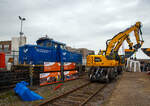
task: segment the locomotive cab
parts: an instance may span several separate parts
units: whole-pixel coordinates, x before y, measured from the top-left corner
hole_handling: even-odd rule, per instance
[[[45,37],[40,38],[36,41],[37,45],[44,47],[52,47],[56,48],[60,47],[61,49],[65,49],[66,47],[67,46],[63,43],[52,40],[54,39],[48,38],[47,36]]]

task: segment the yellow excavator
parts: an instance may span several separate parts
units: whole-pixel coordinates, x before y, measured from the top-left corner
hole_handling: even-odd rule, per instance
[[[88,74],[91,81],[104,81],[108,82],[113,79],[115,79],[120,72],[122,72],[123,68],[125,64],[125,55],[119,55],[118,52],[121,46],[125,40],[126,40],[129,45],[129,49],[131,49],[133,51],[137,51],[143,45],[144,41],[143,42],[141,27],[142,27],[141,22],[136,22],[136,24],[119,33],[113,37],[113,38],[106,41],[106,50],[101,50],[98,55],[88,55],[87,58],[87,67],[91,68],[90,69]],[[136,39],[136,44],[133,44],[130,39],[130,35],[129,35],[133,30],[134,34],[134,35]]]

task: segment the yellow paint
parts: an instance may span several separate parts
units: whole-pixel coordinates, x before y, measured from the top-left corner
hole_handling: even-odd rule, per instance
[[[139,34],[141,26],[141,22],[136,22],[136,24],[130,27],[124,31],[119,33],[113,37],[113,38],[108,41],[107,40],[107,45],[106,50],[101,50],[99,53],[99,55],[88,55],[87,58],[87,66],[94,66],[105,67],[109,67],[122,66],[126,63],[121,63],[120,61],[116,59],[116,54],[118,54],[119,49],[125,40],[126,40],[129,45],[130,48],[138,49],[142,46],[144,42],[143,39],[141,41]],[[136,48],[134,48],[134,46],[130,39],[129,34],[133,31],[134,31],[134,35],[136,39],[137,44],[135,45],[141,45]],[[123,59],[122,57],[118,55],[121,61]],[[109,56],[113,57],[111,59],[109,58],[108,60],[108,56]],[[127,50],[126,48],[126,51],[134,51],[132,50],[127,49],[129,50]]]

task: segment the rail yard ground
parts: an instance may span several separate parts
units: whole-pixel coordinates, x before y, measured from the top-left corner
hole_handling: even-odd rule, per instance
[[[124,72],[123,76],[116,87],[116,88],[113,92],[109,100],[105,105],[106,106],[150,106],[150,75],[145,74],[147,73],[141,72]]]
[[[31,87],[31,91],[32,90],[37,93],[43,97],[44,97],[44,100],[41,100],[29,102],[25,102],[20,99],[18,95],[16,95],[13,89],[6,91],[0,93],[0,106],[22,106],[20,105],[29,106],[36,106],[41,104],[45,102],[50,100],[51,99],[60,96],[58,95],[62,95],[69,91],[77,88],[87,83],[90,83],[89,79],[87,74],[85,74],[78,79],[64,82],[62,86],[56,90],[53,89],[61,83],[49,85],[41,87]],[[103,103],[104,101],[104,99],[108,98],[115,87],[116,81],[113,81],[113,82],[109,84],[103,89],[97,92],[97,93],[94,97],[90,98],[86,104],[89,105],[93,104],[95,105],[99,105]],[[90,95],[84,95],[88,97],[93,95],[93,94],[96,90],[101,89],[101,87],[105,84],[97,83],[91,83],[91,85],[87,86],[88,88],[88,90],[82,90],[87,92],[84,93],[88,94]],[[80,100],[78,101],[75,101],[75,103],[77,102],[77,103],[81,100],[80,99],[84,99],[86,100],[88,98],[83,98],[79,96],[80,97],[77,97]],[[79,92],[82,92],[80,89]],[[62,106],[61,103],[60,106]],[[87,88],[82,88],[85,89]],[[90,90],[91,88],[91,92]],[[91,86],[93,87],[90,87]]]
[[[32,105],[30,106],[34,105],[32,106],[39,104],[40,102],[44,102],[46,100],[56,96],[63,93],[63,92],[68,91],[68,90],[73,88],[79,85],[79,84],[83,84],[87,82],[86,78],[83,77],[85,76],[81,77],[81,79],[74,80],[65,82],[63,84],[59,89],[55,90],[54,89],[56,86],[60,84],[60,83],[50,85],[41,87],[31,87],[32,90],[40,95],[44,97],[44,100],[35,101],[31,102],[25,102],[20,99],[19,96],[17,96],[13,90],[5,91],[2,93],[0,93],[0,106],[19,106],[23,105],[25,106]]]
[[[31,89],[43,97],[44,97],[44,100],[41,100],[29,102],[25,102],[20,99],[18,95],[17,96],[13,90],[14,89],[7,90],[9,91],[0,92],[0,106],[36,106],[41,105],[45,106],[45,101],[46,103],[47,101],[48,105],[57,106],[63,106],[63,104],[69,106],[78,106],[84,104],[82,105],[89,106],[101,106],[99,105],[108,106],[149,106],[150,96],[150,83],[149,85],[150,79],[150,75],[144,72],[124,72],[123,74],[119,76],[117,80],[112,81],[112,82],[105,85],[105,83],[90,83],[87,74],[85,74],[78,79],[64,82],[62,86],[56,90],[54,90],[60,83],[45,86],[41,87],[31,87]],[[84,86],[81,88],[75,91],[74,90],[82,85],[87,84],[85,83],[89,83],[89,85]],[[65,93],[72,90],[72,92],[71,92],[66,95]],[[54,100],[51,100],[55,98],[56,97],[58,97]],[[60,97],[58,96],[63,95]],[[96,93],[95,95],[93,94]]]

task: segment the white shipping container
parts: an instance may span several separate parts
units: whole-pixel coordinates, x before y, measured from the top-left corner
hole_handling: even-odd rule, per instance
[[[87,63],[86,58],[82,58],[82,65],[85,66],[86,66],[86,61]]]
[[[26,44],[26,37],[24,35],[23,37],[19,38],[21,37],[12,37],[12,45],[11,43],[12,47],[12,51],[19,51],[19,47]],[[15,55],[18,55],[18,52],[15,52]],[[13,55],[14,55],[14,54],[13,53]]]

